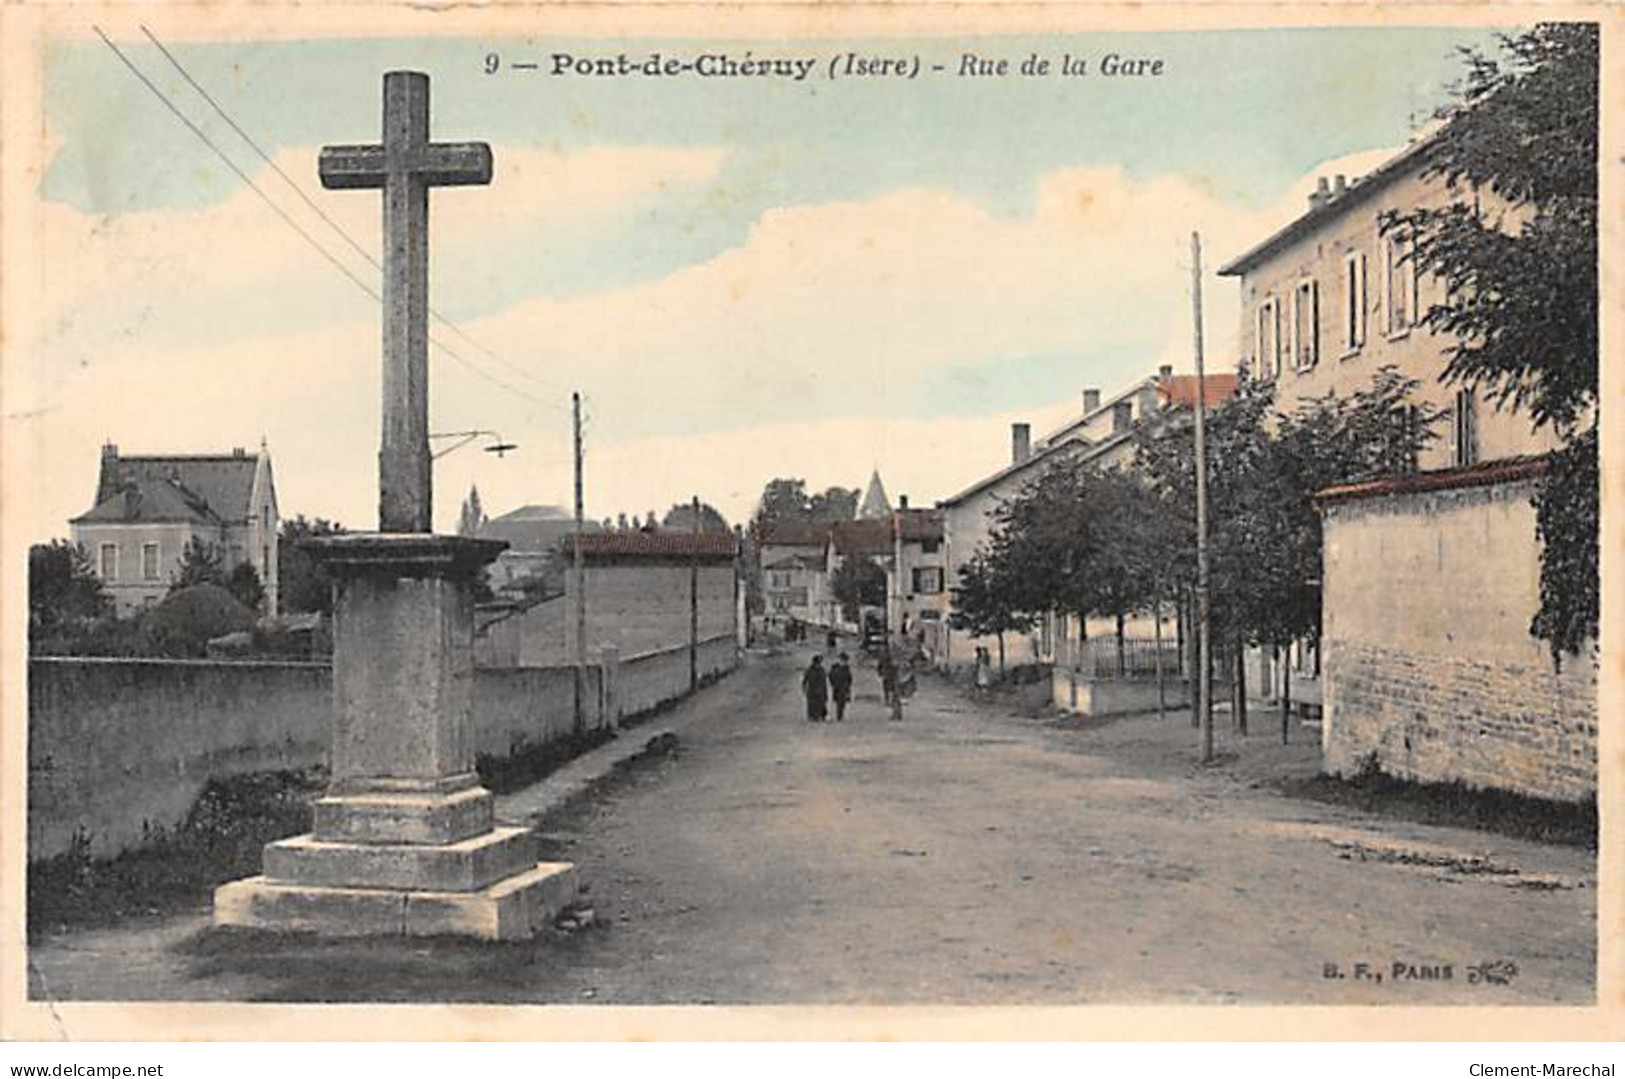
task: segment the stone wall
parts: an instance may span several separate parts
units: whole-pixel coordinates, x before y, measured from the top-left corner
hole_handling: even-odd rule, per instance
[[[1587,658],[1566,658],[1560,668],[1527,629],[1538,604],[1539,547],[1535,535],[1530,480],[1488,486],[1383,495],[1325,506],[1324,768],[1333,774],[1351,775],[1370,760],[1392,775],[1422,781],[1452,781],[1560,800],[1582,800],[1596,790],[1597,667]]]
[[[631,717],[682,697],[689,689],[689,648],[682,646],[623,658],[611,678],[613,705],[620,718]],[[733,669],[738,661],[737,643],[731,631],[726,635],[702,639],[697,650],[697,673],[702,682]]]
[[[31,860],[68,850],[75,834],[82,831],[96,856],[107,856],[141,844],[151,830],[181,824],[208,780],[243,773],[308,768],[326,760],[332,695],[330,668],[326,664],[63,658],[36,658],[29,662],[28,851]]]
[[[64,658],[36,658],[29,662],[28,857],[34,861],[64,852],[81,832],[95,857],[108,857],[142,845],[155,831],[180,826],[208,780],[239,774],[308,768],[327,762],[332,705],[332,671],[326,664]],[[571,667],[476,669],[473,696],[475,752],[500,757],[570,732],[574,715],[574,673]],[[689,692],[689,649],[685,646],[619,658],[609,674],[613,716],[606,716],[600,667],[590,664],[585,673],[585,721],[589,728],[637,715]],[[700,642],[697,668],[702,680],[733,669],[739,652],[730,627],[728,634]]]
[[[589,655],[606,643],[613,643],[625,657],[689,644],[691,611],[690,567],[686,563],[642,560],[624,563],[588,563],[585,568],[586,616],[586,639]],[[698,566],[699,640],[704,641],[722,634],[735,633],[734,569],[732,562],[709,561]],[[574,616],[565,615],[565,648],[573,650],[575,638]],[[573,575],[566,575],[566,612],[574,611]]]
[[[554,665],[550,667],[477,668],[474,685],[473,716],[473,743],[476,754],[500,758],[573,732],[575,707],[575,668]],[[591,731],[603,725],[600,692],[600,668],[589,665],[583,672],[583,724]]]

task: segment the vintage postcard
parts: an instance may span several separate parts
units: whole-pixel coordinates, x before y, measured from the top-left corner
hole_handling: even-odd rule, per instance
[[[345,1037],[1609,1038],[1622,1032],[1619,848],[1620,704],[1618,479],[1621,14],[1608,5],[380,5],[9,5],[2,11],[3,551],[4,1034],[30,1039],[325,1037],[327,1005],[348,1004]]]

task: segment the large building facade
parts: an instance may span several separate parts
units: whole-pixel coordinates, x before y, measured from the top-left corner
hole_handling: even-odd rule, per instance
[[[1445,380],[1452,340],[1420,324],[1429,307],[1447,300],[1444,283],[1414,266],[1410,236],[1383,226],[1387,216],[1472,198],[1480,213],[1511,228],[1517,219],[1486,192],[1453,191],[1428,168],[1438,143],[1424,138],[1362,179],[1321,179],[1305,213],[1219,270],[1241,280],[1241,341],[1252,376],[1274,382],[1279,407],[1328,394],[1349,396],[1370,385],[1378,370],[1388,365],[1418,382],[1414,398],[1446,414],[1444,428],[1406,474],[1323,492],[1324,560],[1321,638],[1300,643],[1285,657],[1253,655],[1252,687],[1276,698],[1289,677],[1293,698],[1323,706],[1322,738],[1327,771],[1351,775],[1372,763],[1404,778],[1463,783],[1567,800],[1586,797],[1595,784],[1595,664],[1583,658],[1564,669],[1528,631],[1538,603],[1539,550],[1530,502],[1547,452],[1559,446],[1555,433],[1534,430],[1528,415],[1497,407],[1473,385]]]
[[[280,524],[270,456],[263,443],[257,455],[240,448],[222,455],[121,455],[116,444],[102,447],[94,507],[70,522],[72,538],[86,553],[122,616],[163,599],[180,565],[186,548],[195,539],[214,549],[226,574],[242,563],[253,565],[265,590],[265,614],[279,611],[277,546]]]

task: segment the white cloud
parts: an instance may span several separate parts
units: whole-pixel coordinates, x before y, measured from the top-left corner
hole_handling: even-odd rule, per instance
[[[804,475],[812,486],[861,484],[877,464],[891,489],[927,504],[1005,463],[1011,420],[1030,420],[1040,434],[1076,407],[1075,389],[1045,412],[926,417],[911,394],[940,371],[1035,355],[1105,353],[1117,358],[1090,370],[1080,360],[1075,383],[1111,389],[1169,362],[1189,368],[1188,233],[1203,230],[1209,271],[1299,213],[1313,174],[1267,212],[1242,211],[1176,175],[1135,179],[1114,168],[1069,168],[1040,177],[1031,213],[1002,217],[948,190],[899,189],[868,200],[783,207],[764,214],[738,246],[652,282],[564,299],[537,297],[467,327],[479,340],[560,384],[581,385],[590,393],[589,510],[595,514],[663,509],[695,492],[740,518],[772,475]],[[271,439],[284,510],[372,523],[377,429],[377,334],[373,308],[327,270],[246,191],[205,210],[92,219],[61,206],[44,206],[45,342],[35,336],[27,364],[7,363],[7,412],[49,411],[5,423],[33,535],[62,534],[66,518],[88,508],[97,445],[106,436],[132,451],[207,451]],[[704,183],[721,164],[720,151],[606,147],[576,155],[508,153],[510,198],[437,195],[436,259],[469,259],[482,237],[549,218],[584,227],[653,203],[674,186]],[[524,502],[566,502],[569,489],[567,417],[507,394],[441,358],[434,367],[433,427],[495,427],[522,449],[504,462],[467,448],[437,465],[439,522],[449,525],[471,481],[494,511]],[[159,349],[143,331],[144,323],[228,323],[256,303],[289,310],[286,322],[229,347]],[[1216,370],[1233,363],[1237,318],[1233,283],[1208,277],[1209,362]],[[365,243],[376,237],[377,200],[356,195],[321,202]],[[287,152],[278,160],[296,177],[314,172],[314,151]],[[1314,170],[1361,172],[1376,154],[1365,154]],[[512,382],[524,384],[472,350],[462,351]],[[686,424],[700,434],[661,433]]]

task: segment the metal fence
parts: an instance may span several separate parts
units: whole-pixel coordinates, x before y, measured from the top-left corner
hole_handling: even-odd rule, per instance
[[[1157,676],[1159,649],[1164,677],[1174,678],[1182,675],[1183,661],[1177,640],[1127,637],[1120,642],[1114,635],[1070,642],[1072,655],[1068,664],[1072,669],[1088,677],[1102,679],[1124,678],[1129,679],[1153,679]]]

